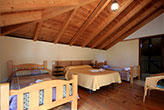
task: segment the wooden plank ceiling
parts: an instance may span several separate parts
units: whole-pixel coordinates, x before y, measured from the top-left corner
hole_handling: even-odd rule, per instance
[[[125,38],[158,16],[164,12],[164,4],[163,0],[117,0],[119,5],[119,9],[115,12],[110,9],[113,0],[42,0],[44,1],[36,0],[0,0],[0,16],[1,36],[7,35],[9,36],[21,38],[31,39],[35,41],[39,40],[40,41],[45,41],[55,43],[66,44],[71,46],[73,45],[77,46],[93,48],[106,50]]]

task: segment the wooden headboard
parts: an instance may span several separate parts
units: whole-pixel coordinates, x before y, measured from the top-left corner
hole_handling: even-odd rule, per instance
[[[98,68],[99,68],[103,65],[107,65],[107,61],[100,62],[96,61],[95,62],[95,67]]]
[[[43,64],[36,64],[32,63],[26,64],[14,65],[12,60],[8,61],[8,75],[10,76],[16,71],[21,70],[34,69],[47,69],[47,61],[43,61]]]
[[[64,68],[68,66],[72,66],[81,65],[91,65],[92,64],[92,60],[74,60],[70,61],[54,61],[56,62],[56,66],[63,66]]]

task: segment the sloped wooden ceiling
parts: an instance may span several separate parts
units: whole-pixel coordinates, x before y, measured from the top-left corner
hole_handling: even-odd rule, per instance
[[[125,38],[164,12],[164,0],[116,0],[119,4],[119,9],[115,12],[110,9],[113,0],[20,0],[0,0],[0,10],[1,16],[0,20],[1,32],[1,36],[6,35],[14,37],[24,38],[31,39],[35,41],[39,40],[40,41],[46,41],[54,43],[66,44],[72,46],[72,45],[106,50]]]

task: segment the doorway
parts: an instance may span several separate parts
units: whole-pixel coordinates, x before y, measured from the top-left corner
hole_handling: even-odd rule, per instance
[[[140,38],[139,53],[140,51],[139,60],[139,61],[141,69],[141,76],[144,80],[146,78],[144,77],[151,76],[149,75],[154,74],[164,72],[164,35],[157,35],[159,36],[154,36],[142,38]]]

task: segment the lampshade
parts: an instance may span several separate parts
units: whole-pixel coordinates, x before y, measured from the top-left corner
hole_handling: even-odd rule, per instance
[[[119,7],[119,5],[116,0],[114,0],[114,1],[111,6],[111,10],[116,11]]]

